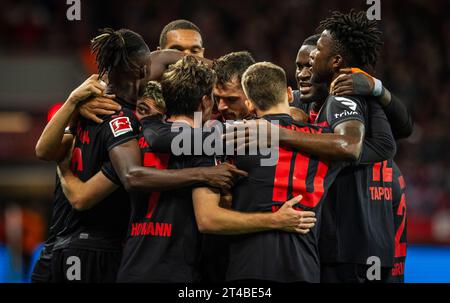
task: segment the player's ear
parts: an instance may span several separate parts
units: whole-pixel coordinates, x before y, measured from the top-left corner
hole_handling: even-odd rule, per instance
[[[202,98],[202,102],[200,104],[200,110],[203,112],[209,111],[212,107],[213,105],[212,100],[210,96],[204,95]]]
[[[335,71],[339,71],[340,69],[344,67],[344,61],[342,56],[340,55],[334,55],[332,59],[332,67]]]
[[[291,103],[294,101],[293,92],[292,87],[290,86],[288,86],[287,89],[288,102]]]
[[[161,47],[159,46],[158,45],[157,50],[161,50]]]
[[[246,99],[244,103],[245,103],[245,105],[247,108],[249,112],[254,113],[255,113],[255,108],[252,102],[248,99]]]

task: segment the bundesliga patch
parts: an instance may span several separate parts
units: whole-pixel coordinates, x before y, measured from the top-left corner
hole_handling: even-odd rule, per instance
[[[128,117],[118,117],[111,121],[110,122],[110,127],[115,138],[116,137],[117,137],[128,132],[132,131],[132,128]]]

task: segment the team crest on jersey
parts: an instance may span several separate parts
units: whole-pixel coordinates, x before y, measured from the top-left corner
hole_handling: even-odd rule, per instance
[[[336,100],[340,102],[344,105],[346,106],[353,111],[355,111],[357,107],[357,104],[353,101],[349,99],[342,97],[335,97]]]
[[[131,124],[128,117],[118,117],[111,121],[110,122],[110,127],[115,138],[116,137],[117,137],[128,132],[132,131],[132,129]]]

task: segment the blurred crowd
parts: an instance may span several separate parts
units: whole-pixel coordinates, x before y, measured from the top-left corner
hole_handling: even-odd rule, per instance
[[[96,35],[98,28],[107,27],[117,28],[126,27],[141,34],[151,49],[156,49],[161,29],[169,22],[175,19],[184,18],[194,22],[202,31],[206,57],[216,58],[231,51],[248,50],[259,60],[271,61],[285,68],[291,85],[295,87],[294,73],[296,53],[303,40],[314,32],[321,19],[326,17],[334,10],[348,11],[352,8],[366,10],[369,6],[365,0],[337,1],[289,0],[278,1],[268,0],[241,1],[233,0],[171,0],[93,1],[81,0],[81,21],[68,21],[66,17],[67,6],[66,1],[54,0],[15,1],[3,0],[0,15],[0,52],[4,54],[15,53],[35,53],[47,56],[53,54],[72,54],[81,58],[88,50],[90,38]],[[409,237],[411,241],[450,243],[450,148],[449,144],[450,118],[450,2],[446,0],[423,0],[393,1],[381,0],[381,19],[379,23],[384,33],[384,47],[378,63],[376,75],[392,92],[400,97],[409,107],[415,120],[415,130],[410,138],[400,143],[396,159],[406,178],[408,190]],[[91,71],[86,64],[86,75]]]

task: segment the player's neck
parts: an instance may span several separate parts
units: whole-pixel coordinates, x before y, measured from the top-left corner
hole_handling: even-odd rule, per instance
[[[289,104],[288,102],[283,102],[281,103],[280,103],[271,107],[270,109],[262,111],[263,110],[256,110],[258,118],[266,115],[282,114],[286,114],[290,115],[290,111]]]
[[[331,83],[341,74],[337,73],[334,73],[330,80],[328,81],[327,82],[327,90],[330,91],[331,85]]]
[[[139,87],[138,83],[130,82],[120,82],[118,83],[110,83],[107,88],[107,93],[111,94],[115,94],[118,98],[119,99],[129,104],[134,105],[136,104],[139,93]]]

